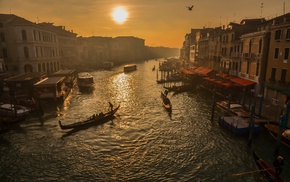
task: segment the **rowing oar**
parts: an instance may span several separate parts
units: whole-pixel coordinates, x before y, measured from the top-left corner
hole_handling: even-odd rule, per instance
[[[240,176],[241,175],[253,173],[265,171],[270,169],[272,168],[269,168],[265,169],[257,170],[245,172],[240,173],[232,174],[232,176]]]

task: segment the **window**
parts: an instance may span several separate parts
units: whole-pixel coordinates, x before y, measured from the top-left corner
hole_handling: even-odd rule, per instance
[[[289,48],[285,48],[284,59],[284,60],[288,60],[289,56]]]
[[[26,30],[22,30],[22,40],[26,41],[27,39]]]
[[[275,81],[276,72],[276,68],[272,68],[271,76],[270,81]]]
[[[282,69],[281,78],[279,82],[281,83],[285,83],[287,71],[286,69]]]
[[[3,58],[8,58],[7,49],[5,48],[3,48],[2,52],[3,54]]]
[[[280,30],[276,30],[275,33],[275,40],[280,40],[281,38],[282,31]]]
[[[274,57],[274,59],[278,59],[279,53],[279,48],[275,48]]]
[[[251,53],[252,47],[252,40],[250,40],[249,45],[249,53]]]
[[[260,67],[259,63],[257,63],[256,68],[256,76],[259,76],[259,65]]]
[[[1,32],[0,35],[0,42],[5,42],[5,36],[3,32]]]
[[[290,29],[287,29],[286,38],[286,40],[290,40]]]
[[[28,49],[27,47],[24,47],[24,54],[25,58],[29,58],[29,54]]]
[[[262,52],[262,39],[260,39],[259,44],[258,53],[261,54]]]

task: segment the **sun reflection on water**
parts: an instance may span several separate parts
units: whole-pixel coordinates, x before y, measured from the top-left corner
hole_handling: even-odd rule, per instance
[[[112,88],[117,92],[116,99],[116,100],[120,100],[124,102],[125,105],[131,102],[132,101],[133,89],[132,79],[132,75],[129,75],[127,74],[122,73],[118,75],[113,79],[112,86]],[[122,105],[124,106],[123,103]]]

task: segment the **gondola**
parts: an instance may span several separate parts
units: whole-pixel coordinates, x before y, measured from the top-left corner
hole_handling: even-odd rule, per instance
[[[167,111],[171,111],[172,110],[172,106],[170,101],[168,97],[166,96],[167,95],[162,92],[161,93],[162,104],[163,106]]]
[[[279,131],[279,126],[274,124],[265,124],[265,128],[266,127],[273,138],[277,139]],[[290,129],[283,129],[281,135],[281,142],[285,145],[289,147],[290,147]]]
[[[114,109],[113,110],[106,113],[103,113],[98,115],[94,115],[89,118],[89,119],[66,125],[63,125],[61,121],[59,119],[59,124],[60,128],[64,130],[67,129],[78,129],[87,126],[102,124],[103,123],[114,117],[114,115],[120,107],[120,105]]]
[[[282,182],[286,181],[281,178],[279,178],[275,175],[275,171],[274,167],[270,167],[269,165],[265,163],[265,161],[258,157],[256,153],[253,150],[253,158],[257,167],[260,172],[260,174],[262,174],[266,181],[271,182]]]

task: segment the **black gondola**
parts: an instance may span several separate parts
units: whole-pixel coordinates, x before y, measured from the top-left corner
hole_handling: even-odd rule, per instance
[[[113,110],[106,113],[102,113],[98,115],[94,115],[89,118],[89,119],[66,125],[62,125],[62,123],[59,119],[59,124],[60,128],[64,130],[65,129],[76,129],[81,128],[86,126],[102,124],[103,123],[114,117],[114,115],[120,107],[120,105],[114,109]]]
[[[260,173],[261,174],[262,174],[266,181],[271,182],[283,182],[286,180],[282,180],[284,179],[278,177],[275,175],[275,171],[274,167],[270,167],[265,161],[258,157],[256,153],[253,150],[253,158],[258,169],[259,169]]]

